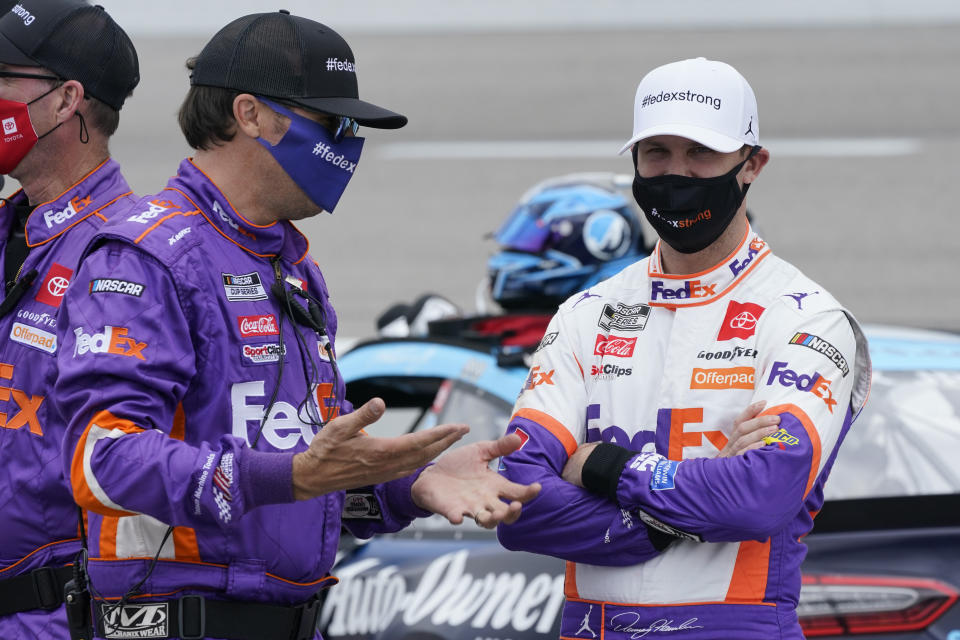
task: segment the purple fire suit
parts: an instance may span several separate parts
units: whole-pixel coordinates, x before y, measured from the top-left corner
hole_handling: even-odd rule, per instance
[[[555,555],[568,561],[561,638],[621,640],[664,635],[691,640],[802,638],[796,610],[805,547],[801,541],[823,501],[823,488],[844,436],[866,400],[871,371],[866,341],[855,320],[824,289],[775,256],[761,238],[749,229],[736,251],[711,269],[689,276],[664,274],[658,252],[562,304],[539,347],[509,426],[525,440],[521,448],[503,459],[503,473],[517,483],[541,482],[544,488],[513,525],[501,525],[498,534],[505,547]],[[729,440],[737,414],[758,399],[766,401],[766,412],[780,415],[779,429],[766,438],[764,447],[733,458],[716,458]],[[621,447],[603,447],[583,468],[584,490],[560,478],[565,463],[581,443],[600,441]]]
[[[211,598],[290,605],[303,602],[336,580],[330,576],[339,538],[346,494],[337,492],[295,504],[292,493],[292,457],[306,448],[317,431],[316,422],[351,410],[333,363],[336,317],[318,264],[309,256],[306,238],[288,221],[262,226],[248,222],[198,167],[186,159],[164,190],[137,203],[129,213],[103,229],[75,275],[79,285],[65,298],[59,330],[61,344],[56,394],[62,413],[70,417],[64,453],[76,500],[89,511],[90,573],[94,587],[107,598],[121,596],[147,574],[149,560],[160,550],[160,561],[140,590],[148,601],[194,593]],[[361,537],[402,528],[415,517],[429,515],[412,503],[410,476],[350,497],[348,527]],[[274,291],[284,288],[308,316],[307,297],[312,297],[323,333],[285,317]],[[160,544],[168,525],[176,527],[161,551]]]
[[[53,200],[37,205],[28,217],[25,229],[30,252],[20,270],[20,279],[36,269],[35,280],[0,323],[0,421],[0,581],[25,574],[41,567],[62,567],[70,563],[80,548],[77,507],[63,473],[61,447],[65,426],[50,397],[56,370],[58,312],[68,283],[72,281],[84,246],[110,216],[121,215],[135,201],[117,163],[109,159]],[[63,607],[51,612],[37,610],[0,617],[0,638],[67,638]],[[7,239],[16,204],[24,203],[26,195],[21,190],[0,206],[0,238]]]

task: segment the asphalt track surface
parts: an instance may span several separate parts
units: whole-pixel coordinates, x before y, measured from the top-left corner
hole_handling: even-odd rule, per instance
[[[500,224],[523,191],[540,179],[575,171],[630,172],[629,158],[615,156],[619,143],[630,135],[635,86],[646,70],[666,62],[700,55],[733,63],[750,81],[758,96],[762,142],[767,142],[773,157],[747,198],[773,250],[828,288],[863,321],[960,330],[960,226],[957,219],[960,173],[960,88],[955,67],[960,59],[960,26],[884,28],[590,32],[420,35],[354,35],[344,32],[357,55],[361,96],[407,114],[411,124],[399,131],[364,131],[369,135],[358,172],[333,216],[324,214],[300,224],[326,277],[341,320],[340,336],[359,337],[371,334],[375,315],[391,304],[433,290],[472,310],[474,288],[495,245],[484,236]],[[183,61],[200,50],[204,40],[137,37],[143,81],[125,109],[112,148],[138,193],[157,191],[189,152],[176,125],[175,112],[188,86]]]

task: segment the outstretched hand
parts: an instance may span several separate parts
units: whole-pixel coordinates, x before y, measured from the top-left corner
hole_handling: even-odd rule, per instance
[[[509,454],[518,449],[523,441],[515,434],[511,434],[494,441],[485,441],[471,444],[449,452],[423,471],[412,486],[411,491],[414,502],[422,508],[444,516],[453,524],[461,524],[464,516],[473,517],[477,524],[486,528],[494,528],[499,522],[512,523],[519,517],[523,503],[535,497],[540,490],[540,484],[522,485],[510,481],[489,468],[490,461]]]
[[[445,424],[414,433],[388,438],[368,436],[361,433],[363,429],[377,421],[385,411],[384,401],[375,397],[352,413],[337,417],[326,424],[314,437],[306,451],[296,454],[293,459],[294,499],[304,500],[335,491],[376,484],[407,476],[436,457],[469,431],[467,425]]]

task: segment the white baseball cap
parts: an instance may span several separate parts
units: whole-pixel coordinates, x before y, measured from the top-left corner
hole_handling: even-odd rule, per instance
[[[674,135],[690,139],[719,152],[734,152],[745,145],[759,145],[759,126],[755,95],[747,81],[738,71],[728,64],[699,57],[663,65],[649,72],[638,85],[635,99],[633,135],[618,153],[622,154],[638,141],[657,135]]]

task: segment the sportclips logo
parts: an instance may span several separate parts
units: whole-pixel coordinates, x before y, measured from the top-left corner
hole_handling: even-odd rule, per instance
[[[694,92],[688,90],[682,91],[662,91],[657,94],[649,94],[644,97],[641,102],[641,109],[656,104],[674,101],[698,103],[713,107],[716,111],[721,109],[721,99]]]

